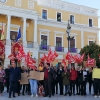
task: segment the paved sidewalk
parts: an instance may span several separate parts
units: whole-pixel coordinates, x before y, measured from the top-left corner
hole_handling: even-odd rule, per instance
[[[90,95],[85,96],[87,97],[81,96],[74,96],[68,97],[70,96],[65,96],[55,95],[55,96],[50,98],[46,97],[39,97],[35,98],[37,97],[32,97],[32,99],[29,95],[21,96],[18,97],[17,95],[16,98],[9,98],[11,99],[8,98],[8,94],[6,93],[5,92],[1,98],[0,96],[0,100],[96,100],[100,100],[100,98],[96,98]]]

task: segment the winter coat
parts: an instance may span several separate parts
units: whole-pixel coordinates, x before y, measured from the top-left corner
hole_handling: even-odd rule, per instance
[[[76,71],[77,70],[71,70],[70,75],[70,80],[76,80],[78,75]]]
[[[63,72],[62,75],[63,81],[63,85],[69,85],[70,83],[70,73],[68,72],[67,71],[65,75],[65,72]]]
[[[5,71],[3,70],[1,70],[0,73],[0,82],[4,82],[5,75]]]

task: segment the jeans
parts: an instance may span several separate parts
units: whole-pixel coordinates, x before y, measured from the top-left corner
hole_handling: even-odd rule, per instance
[[[31,94],[34,95],[38,94],[37,93],[38,83],[37,85],[37,80],[30,79],[29,81],[30,83]]]
[[[70,93],[70,85],[65,85],[65,94]]]

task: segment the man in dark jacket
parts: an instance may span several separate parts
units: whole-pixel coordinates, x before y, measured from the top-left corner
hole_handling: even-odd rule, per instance
[[[47,63],[46,65],[45,63],[44,74],[44,85],[45,93],[45,97],[49,95],[50,98],[51,96],[52,88],[51,90],[52,86],[53,76],[53,69],[51,68],[49,63]]]
[[[5,76],[6,80],[7,94],[9,91],[9,82],[10,74],[10,70],[11,66],[9,65],[8,64],[8,68],[5,69],[6,77]]]
[[[11,98],[11,94],[13,90],[13,97],[15,97],[15,93],[17,89],[17,83],[20,82],[21,78],[21,73],[19,68],[17,67],[16,66],[15,62],[13,62],[15,61],[11,62],[11,67],[13,68],[10,68],[10,81],[9,79],[10,83],[10,87],[9,94],[9,98]]]

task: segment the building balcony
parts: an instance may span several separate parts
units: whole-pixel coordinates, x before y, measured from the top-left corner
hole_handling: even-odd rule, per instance
[[[71,53],[77,53],[77,48],[71,48],[69,49]]]
[[[60,47],[56,46],[55,49],[55,51],[60,52],[64,52],[64,47]]]
[[[49,45],[40,45],[39,48],[39,50],[43,50],[47,51],[51,48],[50,47]]]

